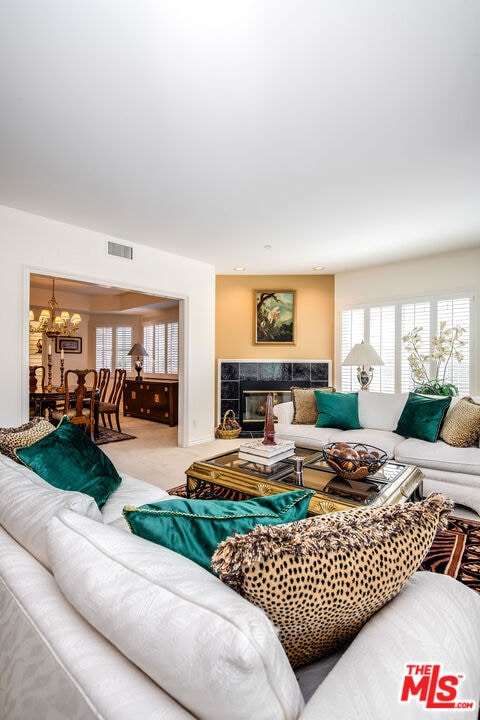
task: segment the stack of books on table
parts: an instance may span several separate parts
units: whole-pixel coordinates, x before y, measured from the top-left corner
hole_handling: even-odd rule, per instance
[[[239,459],[255,463],[266,465],[271,465],[294,454],[295,450],[294,441],[278,439],[274,445],[264,445],[263,440],[259,439],[247,442],[240,445],[238,454]]]

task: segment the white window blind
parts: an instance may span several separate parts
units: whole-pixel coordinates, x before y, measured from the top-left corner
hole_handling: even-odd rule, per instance
[[[439,301],[437,305],[437,332],[439,331],[441,322],[446,321],[446,328],[460,326],[466,331],[460,338],[465,342],[460,352],[464,359],[460,362],[453,356],[447,367],[447,371],[445,375],[445,382],[452,383],[457,386],[461,396],[470,393],[470,376],[471,354],[470,350],[471,340],[471,299],[466,297],[447,300]],[[443,383],[443,375],[441,380]]]
[[[178,322],[169,322],[167,326],[167,344],[168,348],[167,359],[167,374],[178,374],[178,326]]]
[[[112,370],[116,368],[123,368],[130,372],[132,365],[132,360],[128,353],[132,346],[132,334],[133,330],[131,326],[123,326],[113,327],[96,327],[95,331],[96,335],[95,355],[96,369],[98,370],[103,367],[108,368]]]
[[[144,345],[150,357],[144,359],[148,361],[148,365],[144,362],[144,369],[148,372],[154,372],[160,374],[178,374],[178,322],[169,322],[167,323],[159,323],[144,326]]]
[[[113,348],[112,337],[112,327],[96,327],[96,345],[95,349],[96,363],[97,372],[100,368],[108,368],[112,371],[112,352]]]
[[[341,345],[341,356],[342,362],[355,344],[360,343],[365,337],[365,313],[364,309],[355,309],[342,312]],[[348,366],[342,366],[341,371],[341,387],[344,392],[356,391],[359,387],[356,368]]]
[[[400,308],[401,320],[400,356],[401,372],[401,392],[407,392],[413,390],[414,382],[410,366],[408,360],[408,354],[405,348],[402,338],[409,333],[415,328],[420,328],[420,333],[422,340],[421,351],[428,356],[430,352],[430,340],[431,334],[430,327],[431,303],[423,301],[422,302],[403,303]]]
[[[160,373],[166,373],[166,327],[164,323],[155,326],[155,372]]]
[[[396,326],[395,317],[395,305],[390,305],[370,308],[370,323],[369,342],[378,353],[384,362],[384,366],[375,366],[372,382],[370,386],[371,391],[393,393],[395,390],[395,330]]]
[[[153,325],[144,327],[143,335],[143,344],[148,354],[144,359],[143,364],[143,369],[145,373],[153,373],[153,361],[154,357],[153,348],[153,340],[154,330]]]
[[[128,355],[128,353],[132,347],[132,326],[115,327],[115,367],[130,371],[132,367],[132,357]]]
[[[461,350],[463,358],[460,362],[454,357],[448,365],[444,382],[450,382],[457,386],[460,396],[470,393],[471,377],[471,354],[472,294],[457,297],[422,299],[395,302],[390,304],[344,310],[341,315],[341,355],[342,361],[353,346],[363,339],[371,344],[383,359],[384,366],[374,368],[374,378],[370,387],[371,391],[392,392],[406,392],[414,390],[414,384],[406,350],[402,338],[416,328],[421,328],[419,332],[422,340],[421,353],[430,356],[430,342],[432,335],[439,332],[441,321],[445,322],[447,328],[460,326],[466,330],[461,339],[466,343]],[[356,376],[356,368],[341,366],[341,390],[346,392],[359,390],[359,385]],[[431,380],[434,364],[427,366],[427,371]]]

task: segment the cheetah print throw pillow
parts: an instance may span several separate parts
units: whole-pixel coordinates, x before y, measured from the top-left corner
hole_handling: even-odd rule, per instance
[[[447,518],[453,507],[453,502],[441,495],[433,494],[423,501],[376,508],[357,508],[271,527],[258,526],[247,534],[231,537],[220,543],[212,559],[212,567],[222,580],[264,611],[278,630],[280,640],[293,667],[297,667],[336,650],[352,639],[371,616],[398,593],[411,575],[415,572],[429,549],[438,529],[445,527]]]
[[[54,430],[55,426],[51,423],[42,417],[34,417],[28,422],[18,427],[0,428],[0,452],[15,461],[20,462],[14,453],[14,449],[30,446]]]
[[[457,447],[468,447],[478,442],[480,435],[480,406],[471,397],[466,397],[459,400],[451,410],[447,413],[440,432],[440,438],[448,444]]]

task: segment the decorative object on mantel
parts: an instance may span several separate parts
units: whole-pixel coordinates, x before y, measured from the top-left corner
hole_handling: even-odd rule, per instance
[[[238,422],[237,422],[235,414],[233,410],[229,409],[224,414],[222,423],[216,428],[215,434],[217,438],[226,439],[233,439],[238,437],[242,429]]]
[[[374,348],[369,344],[363,341],[354,345],[342,363],[342,366],[357,366],[357,377],[361,390],[368,390],[373,378],[373,366],[383,366],[384,362]]]
[[[275,429],[274,425],[273,402],[273,397],[272,393],[268,393],[266,403],[265,413],[264,434],[263,445],[268,446],[275,446]]]
[[[453,356],[459,364],[464,358],[461,349],[466,343],[460,337],[467,331],[458,325],[447,329],[446,322],[442,321],[439,327],[439,333],[431,338],[431,353],[427,354],[421,352],[422,341],[426,338],[422,334],[423,327],[416,327],[410,332],[403,336],[402,340],[408,353],[408,360],[414,385],[414,392],[418,394],[452,396],[458,396],[458,387],[452,383],[447,382],[447,369]]]
[[[140,381],[142,380],[141,373],[143,366],[143,357],[148,356],[147,351],[141,343],[135,343],[134,345],[128,353],[129,356],[136,356],[136,360],[134,362],[134,367],[137,373],[135,380]]]
[[[78,331],[81,320],[80,314],[76,312],[71,315],[67,310],[59,311],[59,306],[55,296],[55,278],[52,278],[52,296],[48,304],[48,309],[44,308],[40,313],[39,318],[36,322],[33,310],[29,310],[29,324],[30,332],[40,332],[50,337],[56,337],[60,335],[75,335]]]

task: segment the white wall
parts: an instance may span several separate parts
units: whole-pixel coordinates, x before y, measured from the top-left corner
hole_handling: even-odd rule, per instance
[[[335,323],[336,331],[335,368],[336,378],[339,378],[340,338],[340,324],[341,312],[346,308],[376,301],[428,296],[433,294],[465,292],[469,291],[474,292],[472,336],[473,380],[472,394],[480,395],[480,364],[478,356],[480,344],[480,313],[478,307],[478,299],[480,295],[480,244],[477,248],[441,254],[423,258],[336,274],[335,279]]]
[[[214,349],[215,275],[213,266],[87,230],[8,208],[0,205],[0,234],[2,257],[0,269],[0,305],[3,309],[3,341],[0,356],[0,426],[14,426],[28,419],[28,320],[30,271],[89,282],[109,284],[122,288],[180,299],[180,324],[185,330],[180,354],[182,361],[179,376],[179,445],[188,446],[212,439],[214,428]],[[134,247],[134,260],[130,261],[107,255],[107,239]]]

